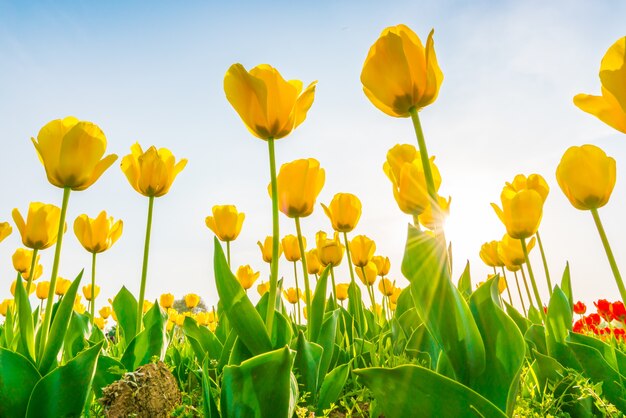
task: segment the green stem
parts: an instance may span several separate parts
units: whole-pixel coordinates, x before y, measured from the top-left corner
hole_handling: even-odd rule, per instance
[[[546,315],[543,308],[544,306],[541,300],[537,285],[534,276],[530,262],[528,254],[527,245],[526,247],[525,237],[520,239],[526,262],[526,264],[531,282],[536,300],[539,306],[539,310],[542,315],[545,323],[546,319]]]
[[[27,282],[26,293],[30,298],[30,290],[33,279],[36,262],[37,257],[38,249],[33,249],[33,251],[31,263],[29,272],[29,276]]]
[[[296,216],[295,220],[298,242],[301,258],[305,288],[305,299],[307,307],[311,307],[311,294],[307,263],[303,238],[301,230],[300,218]]]
[[[57,235],[57,239],[53,264],[48,295],[45,312],[44,319],[42,326],[39,352],[40,358],[43,356],[45,346],[47,341],[50,325],[56,285],[62,245],[63,237],[65,229],[65,222],[71,189],[65,186],[64,190],[61,210]]]
[[[417,139],[421,160],[423,166],[427,189],[430,198],[434,216],[438,219],[439,209],[436,190],[430,164],[425,140],[420,121],[416,108],[412,107],[409,111],[412,119]]]
[[[339,306],[337,304],[336,287],[334,273],[334,269],[332,265],[331,264],[330,272],[332,284],[332,291],[333,299],[335,306]]]
[[[514,275],[519,296],[520,300],[525,316],[527,316],[527,312],[525,307],[525,303],[524,303],[520,286],[518,277],[516,272],[514,270]],[[504,267],[502,267],[503,271],[504,273]]]
[[[227,255],[227,261],[229,269],[230,271],[231,267],[231,262],[230,245],[230,241],[226,241]]]
[[[528,284],[526,276],[524,271],[523,266],[520,266],[520,270],[522,275],[523,280],[527,295],[527,296],[529,300],[530,307],[534,307],[533,301],[532,298]]]
[[[626,289],[617,265],[609,243],[604,229],[599,216],[597,209],[593,208],[591,211],[594,220],[603,245],[612,271],[615,278],[616,283],[619,289],[622,301],[626,301]]]
[[[513,306],[513,304],[509,286],[507,278],[503,267],[502,269],[503,277],[505,281],[506,287],[507,292],[510,304]],[[494,270],[495,272],[495,268],[494,266]]]
[[[387,312],[387,308],[385,302],[386,298],[388,300],[386,285],[384,279],[384,277],[381,277],[381,279],[383,287],[383,291],[384,293],[382,299],[382,307],[385,317],[386,321],[389,313],[389,318],[391,317],[390,312],[390,307],[387,303],[387,306],[389,306],[389,312]]]
[[[95,312],[95,307],[96,291],[95,286],[96,264],[96,254],[95,251],[92,255],[92,269],[91,273],[92,277],[91,276],[92,295],[90,303],[90,310],[91,316],[90,323],[93,330]]]
[[[547,262],[547,261],[542,243],[542,241],[540,237],[539,231],[537,231],[536,234],[538,244],[540,252],[542,259],[544,269],[548,286],[549,291],[549,295],[551,296],[553,290]]]
[[[154,201],[154,196],[150,196],[149,201],[146,230],[143,260],[140,293],[137,309],[136,330],[137,334],[142,331],[143,304],[144,304],[146,280],[147,276],[148,262],[149,251],[151,232]]]
[[[297,275],[297,262],[293,261],[294,269],[294,274],[296,289],[297,300],[298,318],[298,324],[300,325],[302,324],[301,319],[301,313],[300,296],[300,292]]]
[[[269,335],[272,335],[273,321],[276,301],[276,297],[278,277],[279,245],[279,230],[278,207],[278,197],[276,173],[276,168],[274,142],[274,138],[267,138],[270,164],[271,189],[272,193],[272,214],[273,234],[271,270],[269,295],[266,318],[266,325]]]
[[[375,312],[375,299],[373,294],[371,290],[372,286],[368,284],[366,285],[371,302],[371,306],[372,312]],[[366,273],[363,266],[362,268],[361,266],[362,277],[364,282],[367,283],[367,278]]]
[[[348,260],[349,270],[352,284],[356,284],[355,281],[353,267],[351,259],[351,255],[349,247],[349,243],[348,239],[347,232],[343,232],[346,251],[346,255]]]

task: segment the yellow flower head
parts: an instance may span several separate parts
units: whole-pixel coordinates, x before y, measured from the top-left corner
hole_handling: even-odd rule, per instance
[[[313,102],[314,98],[316,82],[312,82],[303,92],[303,83],[298,80],[284,80],[280,73],[270,65],[264,64],[254,67],[248,72],[240,63],[232,65],[225,74],[224,83],[224,91],[229,102],[239,115],[250,132],[255,136],[266,141],[268,138],[279,139],[288,135],[304,121]]]
[[[41,250],[48,248],[56,243],[61,211],[59,207],[49,204],[45,204],[38,202],[30,202],[27,218],[26,222],[17,208],[13,209],[12,216],[22,238],[23,245],[29,248]]]
[[[606,155],[604,151],[594,145],[571,146],[564,154],[556,170],[556,178],[561,189],[574,207],[581,210],[587,210],[600,208],[608,202],[616,182],[616,163],[614,159]]]
[[[99,329],[102,330],[103,330],[107,322],[105,318],[100,317],[96,317],[95,319],[94,317],[94,322]]]
[[[207,326],[209,323],[209,317],[208,312],[204,311],[203,311],[196,313],[195,318],[197,323],[202,326]]]
[[[85,296],[86,300],[91,301],[94,299],[96,299],[100,292],[100,288],[97,284],[92,290],[92,286],[93,285],[89,284],[87,285],[82,287],[83,295]]]
[[[504,266],[504,262],[499,258],[498,249],[501,242],[494,240],[493,241],[487,242],[482,245],[480,250],[479,255],[481,259],[487,266],[492,267],[500,267]]]
[[[241,230],[243,222],[246,214],[238,212],[234,205],[215,205],[212,209],[213,216],[207,216],[205,220],[206,226],[213,231],[216,236],[222,241],[228,242],[233,241],[237,238]]]
[[[392,182],[394,197],[400,209],[405,213],[412,215],[419,215],[424,212],[430,204],[430,198],[427,189],[426,179],[419,152],[414,146],[407,144],[397,144],[388,151],[387,156],[387,161],[383,164],[383,169],[388,178]],[[441,176],[437,167],[434,163],[435,157],[431,156],[429,161],[436,191],[438,191],[441,184]]]
[[[197,294],[191,293],[184,296],[184,300],[187,307],[187,308],[192,309],[196,307],[199,303],[200,302],[200,298]]]
[[[13,280],[10,289],[12,295],[15,296],[15,292],[17,284],[17,280]],[[31,284],[29,294],[32,294],[35,290],[36,286],[32,285]],[[25,290],[28,284],[26,281],[22,281],[22,284],[24,288]]]
[[[502,276],[499,277],[498,285],[498,289],[500,294],[501,294],[505,291],[507,287],[505,278]]]
[[[526,189],[534,190],[539,193],[544,203],[549,193],[550,189],[545,179],[541,175],[537,174],[532,174],[527,177],[523,174],[519,174],[514,177],[513,183],[506,183],[501,194],[504,194],[506,190],[511,190],[517,192]]]
[[[424,210],[418,217],[420,224],[427,228],[431,230],[436,230],[442,228],[446,218],[449,216],[450,210],[451,198],[449,196],[447,200],[441,196],[437,195],[438,207],[438,211],[436,216],[432,208],[432,204],[429,203]]]
[[[86,121],[80,121],[74,117],[65,117],[67,118],[54,120],[46,124],[39,132],[36,140],[32,138],[33,143],[37,151],[40,160],[44,166],[48,180],[52,184],[61,188],[67,187],[78,191],[88,189],[115,161],[118,155],[112,154],[102,158],[105,154],[107,143],[105,135],[97,125]]]
[[[378,275],[382,277],[386,276],[389,272],[390,268],[390,260],[388,257],[378,256],[374,256],[371,260],[376,266],[378,273]]]
[[[317,248],[313,248],[313,249],[305,253],[307,265],[308,274],[320,274],[321,270],[321,264],[318,255]]]
[[[328,239],[326,233],[320,230],[316,235],[316,241],[318,256],[322,265],[326,266],[330,264],[334,267],[338,266],[341,262],[344,251],[344,247],[341,243],[339,237],[338,232],[334,233],[333,239]]]
[[[355,268],[358,277],[365,285],[370,286],[374,284],[378,275],[378,271],[375,264],[370,261],[367,265],[361,268]]]
[[[147,300],[144,300],[143,305],[143,312],[144,314],[148,312],[154,305],[154,303]]]
[[[361,78],[364,92],[368,98],[378,109],[391,116],[398,117],[408,117],[410,108],[420,109],[432,103],[436,100],[443,78],[443,74],[439,67],[434,49],[433,30],[429,33],[425,48],[419,38],[410,28],[402,24],[386,28],[375,43],[370,49],[362,69]]]
[[[523,189],[518,192],[506,187],[501,194],[502,209],[493,203],[491,204],[496,213],[506,228],[508,235],[517,239],[527,238],[533,235],[537,232],[542,217],[543,205],[543,200],[540,194],[534,190],[528,189]]]
[[[237,279],[243,288],[247,290],[247,289],[251,288],[254,283],[258,278],[260,276],[260,272],[256,272],[252,269],[250,265],[243,265],[238,268],[236,274]]]
[[[394,290],[392,295],[388,297],[391,304],[396,305],[402,289],[398,287],[395,287],[395,283],[394,286]]]
[[[302,296],[302,292],[294,288],[290,288],[283,291],[285,297],[289,303],[294,304],[298,303],[298,299]]]
[[[108,306],[104,306],[98,311],[100,315],[103,319],[108,319],[112,312],[112,308]]]
[[[525,262],[525,259],[520,239],[513,238],[507,234],[504,235],[498,246],[498,255],[508,270],[514,271],[518,270],[521,265]],[[529,254],[535,244],[535,236],[527,244],[527,249]]]
[[[85,214],[80,215],[75,219],[74,226],[74,231],[76,236],[83,247],[88,251],[92,253],[100,253],[107,250],[118,240],[122,233],[123,229],[123,224],[122,220],[114,221],[114,217],[108,217],[106,211],[101,211],[96,218],[92,219]]]
[[[346,283],[340,283],[336,285],[335,290],[337,300],[342,301],[348,299],[348,291],[350,284]]]
[[[169,293],[165,293],[167,294],[161,294],[159,299],[159,303],[162,308],[166,310],[172,307],[174,303],[175,298],[173,294]]]
[[[74,311],[79,314],[84,314],[86,310],[86,308],[84,304],[79,301],[75,301],[73,308]]]
[[[311,215],[314,209],[315,201],[325,183],[325,171],[320,166],[319,161],[313,158],[296,160],[282,165],[277,177],[277,182],[278,204],[280,211],[290,218],[305,217]],[[271,183],[267,188],[271,198]]]
[[[148,150],[144,152],[139,144],[135,143],[131,148],[131,153],[123,158],[121,164],[121,168],[130,184],[138,193],[148,197],[159,197],[167,194],[172,184],[177,176],[185,167],[187,163],[187,159],[181,159],[177,164],[174,156],[171,151],[165,148],[158,149],[152,145]]]
[[[364,235],[357,235],[349,242],[349,246],[352,263],[357,267],[362,267],[368,264],[372,259],[376,250],[376,245],[374,241]]]
[[[263,260],[268,263],[272,263],[273,241],[273,236],[267,236],[262,244],[259,240],[257,243],[261,251]],[[279,241],[278,258],[280,258],[283,250],[281,245]]]
[[[605,123],[623,133],[626,133],[626,37],[621,37],[609,48],[602,59],[599,73],[601,84],[601,96],[596,96],[584,94],[579,94],[574,97],[574,104],[582,110],[595,116]]]
[[[395,290],[394,285],[389,279],[383,278],[379,281],[378,287],[379,291],[385,296],[392,296]]]
[[[0,315],[4,316],[6,317],[9,310],[13,310],[15,304],[13,299],[4,299],[0,304]]]
[[[57,296],[61,296],[65,295],[69,288],[71,284],[71,281],[63,278],[61,277],[57,277],[57,280],[55,289],[55,293]]]
[[[30,250],[22,248],[18,248],[14,253],[12,257],[13,265],[16,271],[22,274],[23,279],[28,280],[30,276],[30,269],[32,262],[33,250]],[[43,266],[39,263],[40,255],[37,255],[35,263],[35,271],[33,275],[33,280],[37,280],[41,275],[43,271]]]
[[[50,288],[50,282],[48,281],[42,281],[37,284],[36,289],[36,295],[38,299],[43,300],[47,299],[49,290]]]
[[[292,262],[299,261],[301,257],[298,240],[297,236],[291,235],[286,235],[281,241],[282,246],[284,255],[287,260]],[[306,249],[306,240],[303,236],[303,245]]]
[[[262,282],[257,286],[257,290],[260,296],[262,296],[269,291],[269,282]]]
[[[12,229],[11,225],[7,222],[1,222],[0,225],[0,242],[1,242],[12,233]]]
[[[333,198],[328,207],[322,204],[325,213],[330,220],[334,230],[340,232],[350,232],[355,228],[360,218],[362,205],[360,201],[355,195],[348,193],[337,193]]]

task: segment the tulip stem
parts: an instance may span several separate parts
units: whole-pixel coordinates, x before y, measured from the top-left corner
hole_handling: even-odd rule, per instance
[[[365,282],[371,302],[372,306],[371,305],[372,312],[375,312],[375,299],[372,290],[372,286],[368,284],[367,276],[364,267],[361,267],[362,277],[364,282]]]
[[[272,257],[270,265],[271,270],[269,296],[266,318],[266,325],[269,335],[272,335],[273,322],[276,300],[279,253],[279,230],[278,207],[278,197],[276,173],[274,138],[269,137],[267,141],[269,154],[272,198],[272,222],[273,226]]]
[[[305,287],[305,297],[306,305],[310,307],[311,298],[311,294],[309,278],[304,243],[302,233],[301,231],[300,218],[296,216],[295,220],[299,249],[301,257],[301,261],[303,270],[304,281]]]
[[[351,259],[351,256],[348,239],[347,232],[343,232],[347,258],[348,262],[350,275],[352,284],[355,284],[355,281],[353,267]]]
[[[334,273],[334,269],[332,265],[331,264],[330,272],[332,284],[332,292],[334,304],[336,307],[337,305],[336,287]]]
[[[390,312],[386,312],[388,307],[390,311],[389,297],[387,293],[386,284],[384,280],[386,278],[382,277],[381,278],[382,285],[383,289],[382,306],[386,321],[388,317],[391,318]],[[385,301],[386,299],[387,301],[387,307],[386,306]]]
[[[430,199],[435,219],[439,219],[439,208],[434,180],[430,164],[425,140],[417,110],[414,106],[409,109],[417,139],[420,155],[425,177],[427,189]]]
[[[227,255],[227,261],[229,269],[230,271],[231,267],[231,262],[230,245],[230,241],[226,241]]]
[[[540,236],[539,231],[537,231],[536,234],[538,244],[544,268],[550,296],[552,296],[552,293],[553,289],[549,272],[547,261]]]
[[[507,278],[505,273],[504,268],[502,268],[503,278],[505,280],[506,288],[510,304],[513,306],[512,296],[511,295],[509,286]],[[495,266],[494,269],[495,271]]]
[[[144,305],[145,292],[148,264],[148,259],[150,243],[154,201],[154,196],[149,196],[149,201],[146,230],[143,259],[140,292],[137,309],[136,328],[137,335],[142,329],[143,303]]]
[[[300,296],[300,292],[297,275],[297,262],[295,261],[293,262],[294,266],[294,274],[296,289],[297,300],[298,318],[298,324],[300,325],[302,324],[301,319],[301,313]]]
[[[27,296],[30,296],[30,290],[33,279],[36,262],[37,254],[38,254],[38,250],[36,247],[34,250],[33,248],[32,258],[29,272],[29,276],[27,282],[26,292]]]
[[[514,275],[516,284],[518,291],[518,295],[519,293],[520,300],[525,316],[527,316],[527,312],[525,307],[525,303],[524,303],[520,286],[518,277],[516,272],[514,270]],[[503,272],[504,274],[504,267],[502,267]]]
[[[543,304],[541,300],[537,285],[534,276],[530,262],[528,254],[527,245],[526,247],[525,237],[520,239],[526,262],[526,264],[531,282],[536,300],[539,306],[539,310],[542,315],[545,323],[546,319],[546,315],[543,309]]]
[[[95,307],[96,291],[95,286],[96,264],[96,253],[94,252],[92,256],[91,287],[91,293],[90,310],[91,316],[90,323],[93,330],[95,312]]]
[[[596,208],[592,208],[591,211],[595,224],[599,234],[607,256],[612,271],[622,299],[622,301],[626,301],[626,289],[617,265],[607,237],[599,216],[598,212]]]
[[[529,298],[529,302],[530,306],[529,309],[530,311],[530,307],[534,307],[533,301],[532,298],[528,284],[525,273],[523,267],[524,266],[520,266],[520,270],[522,275],[523,280],[527,295],[527,297]]]
[[[55,248],[55,252],[46,306],[43,324],[42,325],[39,352],[39,361],[43,356],[44,351],[46,344],[50,325],[56,285],[61,251],[64,232],[65,232],[65,222],[71,189],[68,187],[64,187],[64,191],[57,235],[57,240]],[[34,274],[31,270],[31,276]]]

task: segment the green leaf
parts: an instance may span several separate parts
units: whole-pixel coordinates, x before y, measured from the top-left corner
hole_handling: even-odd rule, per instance
[[[568,342],[571,342],[589,346],[594,348],[600,352],[607,363],[614,369],[620,372],[624,376],[626,376],[626,355],[623,351],[614,348],[614,347],[599,339],[591,336],[575,333],[570,333],[567,339]]]
[[[544,327],[540,325],[532,324],[528,329],[524,335],[525,341],[529,344],[530,348],[535,350],[541,353],[541,354],[548,355],[545,333]]]
[[[538,325],[542,325],[543,323],[543,319],[539,310],[533,305],[531,305],[528,310],[528,319],[534,324]]]
[[[311,303],[310,315],[308,322],[310,340],[314,342],[318,342],[319,333],[321,328],[326,308],[327,290],[327,284],[330,267],[330,265],[325,268],[316,284],[315,291]]]
[[[297,339],[297,353],[295,357],[294,369],[298,372],[298,383],[303,386],[305,391],[311,393],[314,397],[317,392],[318,386],[318,378],[321,360],[324,349],[318,344],[307,341],[303,333],[300,329]]]
[[[553,292],[549,303],[547,315],[546,334],[546,342],[548,354],[560,362],[564,366],[580,370],[580,365],[573,353],[567,345],[566,340],[572,328],[573,313],[566,295],[557,284]]]
[[[276,312],[274,318],[274,325],[272,331],[271,343],[273,348],[278,348],[283,347],[290,344],[294,332],[291,325],[291,321],[281,312]]]
[[[523,336],[530,326],[531,322],[512,306],[505,302],[506,311],[508,314],[518,327]]]
[[[422,359],[428,356],[427,358],[430,364],[430,369],[435,369],[438,365],[437,363],[441,353],[440,348],[429,333],[424,324],[419,325],[409,337],[406,344],[406,350],[408,355]],[[421,353],[426,355],[419,356],[420,352]]]
[[[403,316],[405,312],[411,309],[415,309],[411,291],[411,286],[409,285],[401,290],[400,294],[398,298],[396,309],[394,313],[395,317],[399,318]]]
[[[23,285],[21,274],[18,274],[15,290],[16,309],[18,317],[19,331],[20,340],[25,352],[23,353],[29,360],[34,361],[35,357],[34,324],[33,326],[32,311],[29,298]]]
[[[446,249],[440,239],[431,236],[409,225],[408,236],[402,266],[402,272],[411,283],[411,291],[417,312],[432,336],[447,356],[459,382],[468,383],[473,377],[482,373],[485,367],[485,348],[477,326],[465,300],[450,280],[446,257]]]
[[[573,295],[571,283],[570,271],[569,262],[566,262],[566,266],[564,270],[561,282],[561,288],[567,297],[570,306],[573,310],[574,303],[573,299]]]
[[[232,418],[266,418],[289,417],[293,415],[297,393],[293,387],[291,379],[291,370],[294,360],[293,355],[288,347],[258,355],[242,363],[238,366],[224,366],[221,390],[221,410],[222,416]]]
[[[565,369],[558,361],[551,357],[542,354],[533,349],[533,354],[535,361],[532,367],[537,378],[540,390],[543,391],[546,387],[548,381],[555,383],[562,379],[565,373]]]
[[[0,348],[0,417],[21,417],[25,416],[29,399],[33,389],[41,377],[38,371],[30,360],[18,353],[13,352],[6,349]]]
[[[115,359],[104,355],[100,355],[97,362],[96,371],[93,380],[93,389],[97,398],[102,397],[102,388],[107,386],[120,379],[124,373],[124,365]]]
[[[458,289],[467,302],[472,294],[472,287],[470,273],[470,264],[468,259],[465,268],[459,280],[457,285]]]
[[[91,388],[92,381],[94,376],[96,364],[102,344],[100,343],[79,354],[66,364],[55,369],[40,380],[34,388],[29,401],[26,418],[41,418],[76,417],[80,416]]]
[[[223,347],[222,345],[215,335],[206,327],[197,325],[196,321],[190,317],[186,317],[183,324],[183,331],[193,350],[199,362],[202,363],[206,356],[213,360],[219,360],[222,353]]]
[[[88,345],[85,338],[89,328],[89,317],[74,312],[71,317],[68,329],[63,344],[64,358],[66,362],[77,355],[80,352],[85,349]]]
[[[323,410],[329,408],[332,403],[336,402],[342,392],[350,372],[350,365],[348,364],[343,364],[337,367],[327,374],[323,380],[320,390],[319,397],[317,404],[317,414],[321,416],[323,415]]]
[[[153,357],[163,358],[167,344],[165,327],[166,325],[166,318],[162,312],[158,304],[154,304],[150,310],[144,316],[143,321],[145,326],[144,330],[135,336],[126,349],[120,361],[126,369],[132,371],[142,365],[149,363]]]
[[[112,304],[113,309],[116,315],[118,325],[123,332],[124,338],[124,349],[136,335],[137,331],[137,301],[130,291],[124,287],[122,288],[115,297]]]
[[[349,284],[348,291],[348,312],[352,317],[354,321],[354,325],[357,331],[357,335],[363,335],[366,330],[366,324],[361,291],[358,285],[354,282]]]
[[[208,365],[209,361],[209,358],[206,358],[203,363],[202,370],[202,384],[203,406],[203,414],[204,418],[220,418],[220,415],[217,409],[217,406],[211,392],[211,382],[209,378],[209,369]]]
[[[525,356],[525,345],[523,336],[515,323],[502,309],[500,305],[498,284],[499,276],[497,275],[475,290],[470,299],[470,307],[484,343],[486,359],[488,365],[480,375],[474,377],[471,387],[507,414],[512,415],[515,401],[519,386],[519,380]]]
[[[216,285],[220,300],[223,304],[231,326],[248,349],[254,355],[266,352],[272,350],[272,343],[266,329],[264,322],[250,301],[242,287],[230,270],[226,260],[221,246],[217,238],[214,238],[214,265]]]
[[[52,320],[52,324],[50,328],[49,337],[39,364],[39,370],[42,375],[45,375],[52,370],[56,363],[58,355],[62,347],[73,312],[74,301],[82,278],[83,271],[81,271],[69,287],[68,290],[60,302]]]
[[[488,400],[464,385],[422,367],[413,365],[404,365],[392,369],[376,368],[361,369],[353,371],[373,393],[375,398],[380,404],[386,418],[455,417],[455,418],[474,417],[505,418],[507,416]]]
[[[341,310],[337,309],[333,311],[326,313],[319,336],[317,343],[323,348],[323,352],[320,363],[319,371],[318,384],[320,384],[323,380],[330,367],[333,357],[337,332],[338,322]]]

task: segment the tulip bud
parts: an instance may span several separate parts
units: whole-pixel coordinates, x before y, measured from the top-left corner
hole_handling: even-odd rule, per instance
[[[87,285],[82,287],[83,295],[85,296],[86,300],[91,301],[96,298],[99,295],[100,291],[100,287],[97,285],[94,287],[95,291],[92,291],[92,286],[93,285],[89,284]]]
[[[277,182],[278,204],[280,211],[290,218],[303,217],[309,216],[313,211],[316,199],[324,185],[325,179],[325,170],[321,169],[318,161],[312,158],[307,159],[302,159],[287,163],[282,165],[277,177]],[[271,198],[271,183],[267,188]]]
[[[335,290],[337,300],[342,301],[346,300],[348,297],[348,291],[350,284],[346,283],[340,283],[336,285]]]
[[[378,256],[374,256],[371,260],[376,266],[378,273],[378,275],[382,277],[386,276],[389,272],[390,268],[390,261],[388,257]]]
[[[357,235],[351,240],[349,244],[352,263],[357,267],[362,267],[372,260],[372,258],[376,249],[376,245],[375,242],[364,235]]]
[[[55,289],[55,293],[57,296],[61,296],[65,295],[69,288],[71,284],[71,281],[63,278],[61,277],[57,277],[57,280]]]
[[[111,307],[107,306],[103,306],[99,311],[100,316],[104,319],[108,319],[112,312],[112,311]]]
[[[338,266],[341,262],[343,256],[344,248],[339,239],[338,233],[336,231],[333,239],[327,239],[327,234],[320,230],[316,235],[317,251],[321,264],[325,266],[330,264],[334,267]]]
[[[37,284],[36,291],[36,295],[38,299],[43,300],[47,299],[49,290],[50,288],[50,282],[48,281],[42,281]]]
[[[160,295],[159,302],[160,306],[164,309],[168,309],[172,307],[175,300],[175,298],[173,294],[169,293],[165,293],[165,294]]]
[[[308,274],[320,274],[321,270],[321,264],[317,252],[317,248],[313,248],[313,249],[305,253],[307,265]]]
[[[322,204],[325,213],[330,220],[334,230],[340,232],[350,232],[356,227],[361,215],[361,202],[355,195],[348,193],[337,193],[333,198],[328,207]]]
[[[196,307],[199,303],[200,301],[200,297],[196,294],[191,293],[184,296],[184,300],[187,307],[187,308],[192,309]]]
[[[237,279],[243,288],[246,290],[252,287],[253,283],[257,280],[260,275],[260,272],[255,272],[249,265],[240,266],[237,270],[236,275]]]
[[[359,278],[365,285],[370,286],[374,284],[376,280],[378,273],[376,266],[373,262],[369,262],[366,266],[356,269],[357,275]]]
[[[262,244],[259,240],[257,243],[261,251],[264,262],[270,263],[272,262],[273,242],[273,237],[267,236]],[[282,253],[282,247],[279,241],[279,244],[278,259]]]
[[[241,230],[243,222],[246,214],[238,212],[234,205],[217,205],[212,207],[212,216],[207,216],[205,220],[206,226],[211,229],[218,238],[222,241],[227,242],[235,240],[238,236]]]
[[[292,262],[299,261],[301,257],[299,245],[297,236],[291,235],[286,235],[281,241],[283,252],[287,260]],[[306,249],[306,241],[303,236],[303,244]]]

